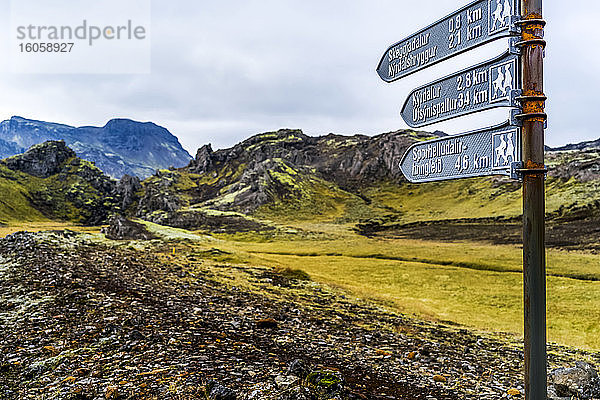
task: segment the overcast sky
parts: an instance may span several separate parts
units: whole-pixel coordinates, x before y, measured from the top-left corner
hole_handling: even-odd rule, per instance
[[[103,125],[111,118],[124,117],[142,121],[152,121],[169,129],[192,155],[203,143],[212,143],[214,148],[228,147],[252,134],[283,128],[299,128],[309,135],[362,133],[370,135],[406,128],[398,112],[410,90],[449,73],[499,55],[507,42],[503,40],[465,54],[394,83],[383,83],[375,72],[379,60],[388,46],[467,3],[459,0],[406,1],[402,0],[241,0],[237,1],[173,0],[154,0],[152,4],[151,36],[152,64],[150,74],[103,75],[95,74],[12,74],[5,65],[0,66],[0,120],[14,115],[74,125]],[[600,90],[600,54],[596,29],[600,20],[600,2],[596,0],[545,0],[546,38],[549,44],[546,52],[545,75],[549,121],[546,143],[552,146],[599,138],[597,97]],[[506,119],[507,111],[500,109],[431,126],[424,129],[457,133],[499,123]],[[0,23],[8,28],[9,0],[0,0]],[[6,52],[6,40],[2,40],[0,51]]]

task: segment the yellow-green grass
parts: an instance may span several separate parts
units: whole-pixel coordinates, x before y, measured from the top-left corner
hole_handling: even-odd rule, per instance
[[[15,220],[26,221],[30,221],[47,220],[39,211],[33,208],[28,198],[29,193],[26,188],[12,180],[6,179],[2,175],[2,169],[0,165],[0,222],[15,221]]]
[[[12,171],[0,163],[0,224],[27,222],[47,222],[51,219],[69,221],[76,223],[83,222],[94,207],[101,207],[104,203],[115,199],[102,195],[85,180],[76,174],[77,171],[96,170],[98,168],[86,161],[81,161],[80,165],[67,165],[68,173],[66,179],[60,175],[56,175],[46,178],[41,178],[17,171]],[[31,201],[34,197],[38,201]]]
[[[287,187],[290,193],[278,198],[272,203],[261,206],[255,214],[256,217],[267,219],[285,224],[294,221],[329,222],[345,219],[351,211],[351,220],[359,220],[354,214],[363,217],[372,217],[376,215],[369,208],[365,206],[364,201],[357,196],[341,189],[335,184],[308,174],[304,175],[291,169],[283,163],[285,172],[270,172],[271,179],[277,181],[282,185]]]
[[[498,245],[468,242],[446,242],[440,243],[420,240],[398,239],[372,239],[350,234],[338,239],[320,240],[274,241],[270,242],[231,242],[225,246],[232,250],[236,250],[277,255],[298,255],[308,260],[318,256],[345,256],[357,263],[361,260],[377,259],[385,261],[394,261],[417,262],[424,264],[460,267],[465,269],[504,272],[522,272],[522,249],[517,245]],[[600,255],[582,252],[547,249],[547,273],[552,276],[573,278],[581,280],[600,280]]]
[[[483,330],[522,333],[522,275],[518,273],[469,270],[463,268],[410,262],[342,257],[316,257],[310,258],[294,256],[262,255],[265,263],[305,271],[314,280],[325,282],[349,290],[360,297],[379,300],[403,312],[431,318],[436,320],[449,321]],[[566,278],[548,277],[548,336],[550,341],[590,349],[600,349],[600,282],[581,281]]]
[[[21,231],[36,232],[54,230],[64,230],[66,229],[79,232],[94,233],[98,233],[102,227],[96,227],[76,225],[70,222],[66,222],[46,220],[41,220],[33,222],[11,222],[6,225],[0,225],[0,239],[10,234]]]
[[[368,239],[349,235],[338,240],[259,243],[223,241],[217,247],[230,252],[252,254],[246,260],[251,263],[304,271],[314,280],[340,287],[359,297],[376,300],[403,312],[435,320],[448,321],[484,331],[509,332],[520,335],[523,327],[521,251],[517,246],[504,246],[469,243],[437,243],[413,240],[393,239]],[[600,349],[600,282],[562,277],[567,274],[600,280],[600,256],[586,253],[548,250],[548,336],[550,341],[595,350]]]
[[[428,183],[420,185],[391,183],[379,185],[369,189],[365,192],[366,196],[373,200],[371,207],[375,208],[380,207],[401,214],[401,222],[469,218],[508,217],[514,217],[522,214],[522,192],[520,185],[508,183],[498,184],[489,178],[478,178],[476,179]],[[562,206],[587,204],[595,199],[590,193],[598,193],[598,185],[594,182],[583,183],[572,180],[566,181],[549,178],[546,185],[546,212],[551,212]]]

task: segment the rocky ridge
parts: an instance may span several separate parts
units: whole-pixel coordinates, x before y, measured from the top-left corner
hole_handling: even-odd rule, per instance
[[[155,211],[174,212],[192,206],[196,208],[206,207],[223,211],[235,211],[250,215],[262,206],[279,202],[306,202],[319,204],[323,198],[353,196],[363,188],[387,180],[402,181],[401,175],[396,164],[408,146],[416,141],[443,135],[411,131],[396,131],[372,137],[362,135],[344,136],[331,134],[319,137],[310,137],[297,130],[284,129],[277,131],[256,135],[231,148],[214,151],[210,145],[202,146],[188,166],[175,171],[159,172],[145,182],[145,195],[140,201],[136,216],[144,218]],[[167,195],[158,200],[156,195],[159,191]]]
[[[571,151],[578,150],[583,151],[596,150],[600,150],[600,139],[590,141],[586,141],[578,143],[570,144],[563,146],[555,148],[548,148],[548,150],[553,152],[566,151]]]
[[[547,153],[547,163],[549,166],[549,176],[567,180],[573,178],[581,182],[600,181],[600,148],[596,149],[589,149],[583,145],[581,150],[575,148],[571,150],[566,150],[554,151]]]
[[[46,178],[51,176],[60,172],[65,162],[76,157],[75,152],[66,146],[65,141],[50,141],[37,145],[33,146],[23,154],[7,158],[4,163],[9,169],[19,171],[41,178]]]
[[[307,136],[300,130],[283,129],[278,131],[260,134],[243,141],[232,148],[213,151],[209,144],[200,148],[188,167],[189,172],[200,174],[209,174],[217,171],[224,165],[240,166],[245,165],[248,171],[256,170],[261,175],[260,166],[266,161],[279,159],[292,166],[313,169],[320,175],[336,183],[342,188],[354,189],[376,182],[389,179],[398,179],[401,175],[396,165],[408,146],[419,140],[423,140],[441,136],[442,132],[430,133],[407,130],[386,133],[371,137],[363,135],[345,136],[332,134],[316,137]]]

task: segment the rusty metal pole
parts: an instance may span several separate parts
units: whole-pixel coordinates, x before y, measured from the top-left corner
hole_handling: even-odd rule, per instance
[[[523,110],[523,124],[522,135],[524,168],[523,173],[523,256],[524,310],[525,400],[547,400],[546,329],[545,231],[545,177],[544,154],[544,132],[546,117],[544,112],[543,63],[545,43],[543,39],[545,23],[542,18],[542,0],[521,0],[521,22],[522,34],[521,43],[523,92],[521,98]]]

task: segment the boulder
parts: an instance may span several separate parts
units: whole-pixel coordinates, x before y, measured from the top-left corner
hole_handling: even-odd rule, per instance
[[[575,367],[567,368],[559,368],[550,372],[548,382],[548,398],[557,400],[566,398],[567,399],[573,398],[582,399],[593,399],[600,398],[600,380],[596,371],[593,366],[585,362],[576,362]]]
[[[102,229],[101,231],[108,239],[115,240],[149,240],[156,237],[146,229],[145,226],[139,223],[131,221],[121,215],[114,215],[109,218],[109,226]]]
[[[215,381],[211,381],[207,386],[208,400],[236,400],[237,396],[234,391],[222,385]]]

